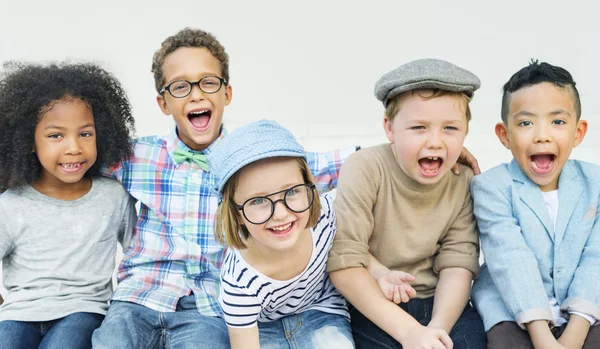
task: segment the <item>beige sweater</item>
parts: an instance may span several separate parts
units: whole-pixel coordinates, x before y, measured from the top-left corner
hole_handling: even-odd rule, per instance
[[[479,238],[474,216],[469,186],[473,173],[468,167],[461,167],[461,174],[457,176],[449,172],[437,184],[423,185],[410,178],[401,170],[394,157],[389,143],[363,149],[349,157],[344,163],[340,174],[334,207],[336,211],[338,230],[328,261],[328,271],[369,265],[368,252],[384,265],[393,270],[401,270],[417,276],[413,284],[419,298],[433,297],[438,280],[438,274],[443,268],[460,267],[470,270],[476,277],[479,271]]]

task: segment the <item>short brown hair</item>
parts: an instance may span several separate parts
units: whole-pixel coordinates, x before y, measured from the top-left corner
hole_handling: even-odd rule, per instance
[[[157,93],[161,90],[165,82],[163,74],[163,65],[166,57],[181,47],[191,47],[206,48],[220,62],[222,77],[228,84],[230,80],[229,75],[229,65],[228,56],[223,47],[214,35],[199,29],[186,28],[164,40],[161,44],[161,48],[154,53],[152,65],[152,71],[154,75],[155,85]]]
[[[249,239],[250,235],[248,230],[245,225],[240,224],[238,218],[241,213],[238,209],[233,197],[238,183],[240,171],[237,171],[226,183],[223,190],[223,199],[218,208],[215,218],[215,239],[224,246],[230,247],[239,250],[247,248],[245,241]],[[318,194],[315,192],[315,198],[312,205],[309,210],[309,219],[307,223],[307,228],[314,228],[319,220],[321,213],[321,205]],[[297,163],[305,183],[314,183],[313,177],[304,158],[297,158]]]
[[[415,93],[419,95],[423,100],[429,100],[447,95],[459,99],[464,99],[466,103],[466,108],[465,112],[468,123],[471,119],[471,113],[469,105],[471,98],[462,92],[454,92],[445,90],[437,89],[421,89],[417,90],[412,90],[402,93],[391,100],[389,102],[385,112],[385,115],[391,123],[398,112],[399,112],[401,103],[407,95],[411,95]]]

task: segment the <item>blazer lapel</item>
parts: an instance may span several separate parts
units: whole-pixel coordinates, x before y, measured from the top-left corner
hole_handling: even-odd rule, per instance
[[[572,162],[568,161],[563,168],[559,178],[558,192],[559,198],[559,205],[557,217],[555,236],[555,247],[558,247],[562,240],[566,231],[567,226],[572,215],[581,196],[583,189],[579,181],[577,173]]]
[[[553,242],[555,238],[554,227],[540,189],[538,185],[531,181],[522,171],[514,159],[513,159],[509,166],[510,171],[513,177],[513,181],[523,184],[519,189],[519,196],[521,199],[531,210],[537,217],[544,227],[548,235],[549,235]]]

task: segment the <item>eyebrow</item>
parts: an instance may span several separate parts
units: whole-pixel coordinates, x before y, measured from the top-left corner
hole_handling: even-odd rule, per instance
[[[66,127],[50,124],[44,128],[45,130],[52,129],[65,130],[66,128]],[[84,129],[90,127],[94,127],[96,126],[92,123],[88,123],[78,128],[80,129]]]
[[[252,195],[248,197],[250,198],[259,197],[263,197],[268,196],[275,193],[279,193],[287,190],[291,188],[292,187],[302,184],[304,184],[304,182],[299,183],[295,182],[297,183],[289,183],[283,186],[282,187],[281,189],[270,193],[262,192],[251,194]]]
[[[567,111],[563,109],[557,109],[550,112],[549,115],[553,116],[566,114],[565,115],[571,116],[571,114]],[[515,118],[519,116],[524,116],[531,117],[536,116],[538,115],[525,110],[521,111],[520,111],[512,116]]]

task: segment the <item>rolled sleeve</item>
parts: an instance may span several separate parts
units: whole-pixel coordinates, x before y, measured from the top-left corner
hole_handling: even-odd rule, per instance
[[[529,309],[522,312],[516,315],[515,318],[516,323],[523,329],[526,329],[525,324],[533,321],[544,320],[550,323],[554,324],[553,316],[551,308],[547,307],[543,308],[539,308]]]
[[[561,306],[561,310],[565,311],[569,313],[578,313],[586,315],[594,319],[600,319],[600,307],[586,299],[582,298],[567,298]]]
[[[367,267],[369,263],[369,259],[368,254],[369,250],[369,246],[360,242],[349,240],[338,240],[336,239],[330,251],[327,263],[327,271],[332,272],[338,270],[354,267]]]

